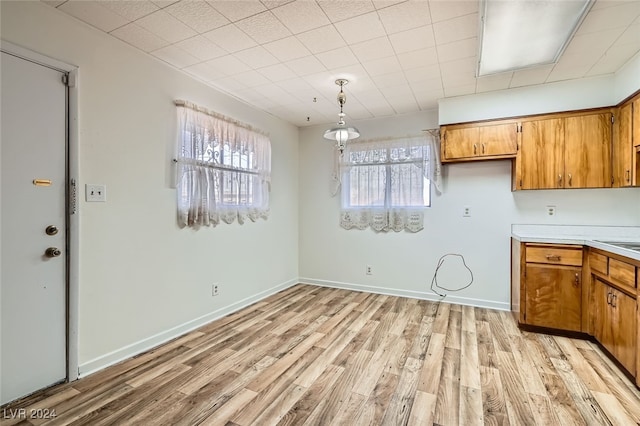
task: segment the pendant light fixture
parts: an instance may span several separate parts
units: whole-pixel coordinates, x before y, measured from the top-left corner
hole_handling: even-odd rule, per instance
[[[337,122],[337,126],[325,131],[324,138],[331,140],[336,142],[336,148],[342,153],[346,146],[347,141],[358,138],[361,135],[357,128],[353,127],[347,127],[344,120],[345,114],[343,111],[343,107],[346,102],[346,96],[343,90],[344,85],[348,84],[348,79],[337,79],[334,83],[340,87],[340,91],[338,94],[337,99],[340,106],[339,121]]]

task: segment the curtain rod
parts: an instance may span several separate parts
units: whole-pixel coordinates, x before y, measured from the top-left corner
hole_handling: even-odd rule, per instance
[[[242,128],[249,130],[267,137],[269,137],[268,133],[261,130],[255,128],[250,125],[245,123],[226,116],[222,114],[215,112],[191,102],[183,100],[174,100],[174,104],[179,107],[183,107],[191,109],[195,111],[200,112],[235,125]]]

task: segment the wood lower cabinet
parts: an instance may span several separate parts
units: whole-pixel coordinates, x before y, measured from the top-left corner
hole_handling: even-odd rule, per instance
[[[601,279],[594,277],[592,288],[593,293],[592,316],[594,336],[632,375],[636,376],[637,325],[635,320],[636,314],[636,299],[613,287]]]
[[[525,243],[512,239],[511,309],[521,326],[534,326],[570,332],[579,332],[592,335],[635,379],[640,388],[640,311],[638,307],[640,303],[640,261],[632,259],[602,250],[572,245]]]
[[[533,244],[528,244],[521,245],[519,294],[520,298],[518,318],[521,324],[574,331],[582,331],[582,246]]]
[[[581,280],[582,268],[555,265],[527,264],[525,273],[527,281],[525,303],[525,319],[527,324],[543,327],[581,332],[582,306],[581,298],[582,290]]]

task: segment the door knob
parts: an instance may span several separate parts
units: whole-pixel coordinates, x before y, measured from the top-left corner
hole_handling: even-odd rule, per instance
[[[45,230],[46,234],[52,236],[52,235],[56,235],[58,232],[58,228],[54,225],[48,225]]]
[[[61,255],[61,251],[58,248],[54,247],[50,247],[45,250],[45,255],[50,258],[57,257]]]

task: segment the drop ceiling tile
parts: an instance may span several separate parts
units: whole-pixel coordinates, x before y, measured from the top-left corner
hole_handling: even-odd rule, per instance
[[[333,99],[338,92],[338,86],[335,85],[335,80],[339,78],[345,78],[350,81],[349,85],[345,91],[352,90],[350,89],[358,85],[358,81],[367,75],[365,69],[359,64],[353,64],[353,65],[341,67],[336,69],[331,69],[328,71],[330,76],[331,86],[333,94],[331,96]]]
[[[351,45],[351,49],[358,59],[362,62],[369,61],[394,55],[394,51],[389,39],[385,36]]]
[[[229,76],[248,71],[251,69],[248,66],[235,57],[231,55],[227,55],[205,62],[210,65],[215,69],[226,76]]]
[[[431,1],[430,4],[431,18],[434,23],[443,21],[462,16],[472,14],[477,14],[479,10],[478,5],[480,5],[478,1],[457,0],[455,1]]]
[[[588,76],[592,76],[618,72],[617,71],[621,68],[633,57],[638,53],[638,47],[632,44],[615,44],[606,52],[586,74]]]
[[[287,37],[291,35],[291,32],[269,11],[267,11],[238,21],[235,25],[247,34],[259,44],[267,43]]]
[[[295,97],[300,101],[312,103],[313,99],[317,95],[317,91],[306,81],[303,78],[297,77],[276,83],[276,85]]]
[[[111,32],[110,34],[148,53],[168,45],[168,42],[134,23],[130,23]]]
[[[584,55],[579,53],[579,54],[570,55],[566,54],[562,56],[560,60],[554,67],[548,77],[546,82],[558,81],[584,77],[591,68],[596,63],[599,58]]]
[[[286,66],[298,75],[301,76],[309,75],[317,72],[326,70],[326,68],[316,57],[312,56],[307,56],[305,57],[286,62]]]
[[[373,0],[374,7],[378,10],[383,9],[405,1],[407,0]]]
[[[207,38],[227,51],[231,53],[250,48],[258,44],[233,24],[230,24],[202,34]]]
[[[258,1],[248,1],[226,0],[208,0],[207,2],[230,21],[233,22],[258,14],[266,10],[263,4]]]
[[[481,77],[477,79],[476,90],[477,93],[484,92],[494,91],[506,89],[510,87],[511,81],[513,76],[513,72],[504,73],[486,76]]]
[[[430,98],[436,97],[437,98],[442,98],[444,95],[444,91],[442,85],[441,78],[426,80],[418,84],[409,84],[418,102],[424,101]]]
[[[636,48],[640,49],[640,20],[636,20],[633,24],[626,28],[626,29],[620,37],[620,38],[615,41],[613,45],[620,44],[633,44]]]
[[[363,15],[345,20],[334,24],[344,39],[348,44],[353,44],[381,37],[387,35],[377,13],[372,12]]]
[[[271,82],[265,77],[256,71],[253,70],[234,75],[235,79],[247,87],[253,87],[261,85],[269,84]]]
[[[211,65],[207,63],[199,63],[183,69],[186,72],[201,80],[206,81],[206,82],[216,80],[225,77],[226,74],[221,72]]]
[[[386,117],[394,115],[395,111],[387,101],[383,103],[378,103],[365,106],[371,113],[375,117]]]
[[[428,25],[390,35],[389,39],[394,49],[397,54],[428,48],[435,45],[435,41],[431,25]]]
[[[563,54],[573,55],[581,53],[583,54],[592,55],[596,54],[600,56],[622,35],[625,30],[625,27],[613,28],[615,29],[601,31],[592,33],[587,33],[574,36],[569,44]]]
[[[404,95],[406,96],[400,96],[388,97],[387,99],[389,103],[396,112],[398,114],[403,114],[419,110],[418,104],[413,96]]]
[[[443,83],[445,90],[449,87],[458,86],[465,86],[473,84],[475,85],[476,80],[475,75],[475,69],[476,65],[475,58],[466,58],[445,63],[441,63],[440,66]]]
[[[316,55],[317,59],[328,69],[332,69],[344,66],[352,65],[358,63],[359,61],[348,47],[343,47],[338,49],[337,49],[326,52],[320,53]]]
[[[124,17],[99,4],[99,2],[89,1],[69,1],[57,7],[58,9],[87,23],[105,32],[110,32],[131,22]]]
[[[342,47],[346,45],[344,41],[333,25],[327,25],[313,30],[298,34],[297,37],[312,53],[319,53],[328,51]]]
[[[268,66],[273,65],[279,62],[277,58],[276,58],[265,49],[261,46],[256,46],[251,48],[240,51],[235,53],[236,57],[254,69],[262,68]]]
[[[472,57],[476,58],[478,51],[478,41],[476,37],[465,39],[450,43],[438,45],[437,48],[438,57],[440,62],[445,62]]]
[[[56,7],[66,2],[68,0],[40,0],[42,1],[46,4],[52,7]]]
[[[266,97],[270,98],[278,105],[285,105],[297,103],[300,101],[292,95],[287,92],[283,89],[275,85],[265,85],[263,86],[258,86],[254,88],[256,91]]]
[[[142,0],[137,1],[131,0],[119,0],[115,1],[101,1],[100,4],[105,7],[132,21],[139,19],[159,9],[159,7],[150,1]]]
[[[202,61],[193,56],[185,51],[174,45],[170,45],[157,50],[152,52],[152,55],[157,57],[162,60],[180,69],[193,65]]]
[[[295,73],[282,64],[277,64],[259,69],[257,71],[273,82],[277,82],[297,77]]]
[[[444,98],[444,91],[441,96],[436,94],[435,95],[423,98],[416,98],[421,111],[434,110],[438,109],[438,100]]]
[[[137,24],[142,27],[160,37],[172,43],[175,43],[194,36],[198,34],[195,31],[170,14],[163,10],[159,10],[136,21]]]
[[[462,96],[476,93],[475,92],[475,84],[470,84],[466,85],[460,86],[445,87],[444,90],[445,97],[449,97]]]
[[[332,22],[337,22],[348,19],[353,17],[362,15],[375,10],[374,6],[370,0],[365,1],[361,0],[337,1],[333,0],[318,0],[319,5],[323,10]]]
[[[153,3],[159,7],[162,8],[168,7],[168,6],[177,2],[181,0],[152,0],[152,4]]]
[[[286,38],[263,45],[269,52],[281,61],[284,62],[310,55],[308,50],[298,39],[293,36]]]
[[[230,23],[227,19],[207,3],[202,1],[181,1],[166,8],[165,11],[195,30],[199,33],[203,33],[225,25]]]
[[[594,10],[586,16],[579,29],[576,34],[585,34],[593,32],[597,32],[620,27],[625,27],[631,24],[640,14],[640,2],[636,1],[629,1],[617,6]]]
[[[478,14],[470,14],[442,21],[433,24],[436,43],[437,45],[449,43],[460,40],[476,37],[478,33]]]
[[[553,68],[554,65],[545,65],[547,66],[542,66],[531,68],[515,71],[511,80],[510,87],[520,87],[524,86],[541,84],[545,82]]]
[[[437,80],[440,86],[442,85],[441,80],[441,76],[440,67],[438,64],[428,65],[430,66],[409,69],[404,71],[405,76],[408,82],[412,85]]]
[[[388,35],[427,25],[431,23],[429,7],[429,2],[422,0],[410,0],[378,11],[379,16]]]
[[[391,56],[389,57],[361,63],[369,75],[372,77],[379,75],[402,71],[400,64],[395,56]]]
[[[236,76],[230,76],[212,81],[213,85],[222,91],[226,93],[231,94],[236,91],[242,90],[248,88],[234,77]]]
[[[273,9],[272,12],[293,34],[297,34],[330,24],[330,22],[321,8],[314,2],[307,0],[297,0],[283,6]]]
[[[177,43],[176,46],[182,49],[191,55],[203,61],[205,61],[226,55],[227,52],[204,36],[198,35],[198,36],[187,39]]]
[[[271,9],[282,6],[295,0],[261,0],[262,3],[269,9]]]
[[[404,84],[408,86],[408,83],[405,76],[403,72],[396,72],[393,73],[375,76],[371,77],[374,82],[380,91],[384,94],[384,90],[393,87]]]
[[[438,59],[437,52],[435,47],[430,47],[432,48],[423,49],[404,53],[397,55],[399,62],[404,70],[409,70],[415,68],[421,68],[436,64],[438,63]]]

